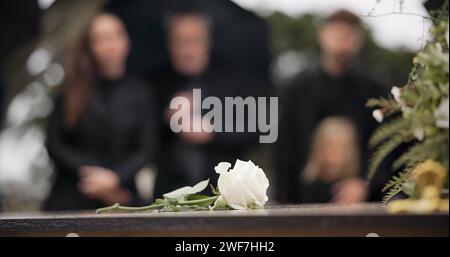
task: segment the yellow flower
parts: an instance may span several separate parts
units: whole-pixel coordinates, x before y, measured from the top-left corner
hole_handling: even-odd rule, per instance
[[[431,160],[427,160],[416,167],[412,172],[412,180],[416,182],[417,187],[420,194],[420,198],[416,200],[414,199],[410,199],[393,201],[388,204],[387,208],[390,213],[408,212],[417,213],[430,213],[436,211],[448,211],[448,199],[441,199],[441,193],[447,174],[446,168],[438,162]]]
[[[412,179],[415,181],[422,196],[423,197],[427,197],[430,190],[426,188],[432,187],[439,190],[440,192],[445,182],[447,176],[447,172],[445,167],[438,162],[432,160],[428,160],[418,165],[413,171],[412,174]],[[427,195],[422,195],[425,193]]]

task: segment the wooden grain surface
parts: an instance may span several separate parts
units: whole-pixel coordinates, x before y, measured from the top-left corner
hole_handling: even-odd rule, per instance
[[[80,236],[365,236],[369,234],[383,236],[448,236],[449,224],[449,218],[448,213],[420,214],[388,214],[382,204],[361,204],[343,207],[334,205],[305,205],[269,206],[265,209],[238,211],[234,210],[218,211],[167,213],[156,212],[133,214],[107,214],[97,215],[92,211],[52,213],[0,213],[0,236],[65,236],[70,233],[75,233]]]

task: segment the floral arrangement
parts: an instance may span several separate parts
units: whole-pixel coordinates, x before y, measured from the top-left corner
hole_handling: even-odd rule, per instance
[[[383,190],[386,194],[384,201],[387,202],[398,193],[403,192],[413,199],[418,199],[424,196],[426,183],[440,190],[438,197],[440,198],[442,194],[448,194],[449,146],[449,35],[448,6],[429,19],[434,23],[431,30],[431,39],[417,55],[413,61],[414,66],[407,85],[400,87],[392,87],[390,98],[371,99],[367,103],[367,107],[376,108],[373,112],[373,116],[378,122],[383,123],[372,135],[369,145],[375,149],[369,165],[369,178],[372,178],[385,158],[401,145],[410,147],[394,161],[392,169],[400,172],[389,181]],[[423,175],[425,169],[428,173]],[[448,210],[448,199],[446,205]]]
[[[165,194],[162,199],[156,199],[154,203],[148,206],[136,207],[122,206],[117,203],[111,206],[97,209],[97,214],[116,212],[144,212],[156,210],[169,212],[188,211],[226,209],[234,209],[241,210],[246,209],[263,208],[268,199],[266,192],[269,186],[269,182],[263,170],[250,161],[245,162],[238,159],[231,170],[231,164],[227,162],[221,162],[214,169],[219,175],[216,189],[211,185],[213,196],[199,194],[208,187],[209,180],[204,180],[193,186],[186,186]]]

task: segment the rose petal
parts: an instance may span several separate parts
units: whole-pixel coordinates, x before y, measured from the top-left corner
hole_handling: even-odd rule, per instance
[[[238,180],[230,173],[222,173],[218,180],[218,187],[220,192],[222,196],[230,207],[234,209],[246,209],[247,204],[247,198],[239,180]]]
[[[227,171],[231,168],[231,164],[227,162],[221,162],[214,168],[216,172],[217,173],[219,174],[229,172]]]

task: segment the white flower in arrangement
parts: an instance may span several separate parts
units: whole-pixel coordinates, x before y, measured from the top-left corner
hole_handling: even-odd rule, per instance
[[[391,93],[395,101],[400,104],[402,102],[401,97],[401,89],[399,87],[393,86],[391,90]]]
[[[382,123],[384,119],[384,115],[381,109],[377,109],[372,112],[373,119],[374,118],[378,123]]]
[[[393,86],[391,90],[391,94],[399,106],[403,113],[410,113],[412,110],[412,108],[407,106],[402,98],[402,89],[399,87]]]
[[[449,98],[443,100],[436,110],[435,109],[434,115],[436,122],[436,126],[440,128],[444,128],[448,129],[449,127]]]
[[[269,186],[269,182],[263,170],[250,161],[246,162],[239,160],[237,160],[233,169],[230,169],[232,164],[225,162],[221,162],[215,167],[215,171],[220,174],[218,181],[218,189],[221,196],[216,202],[215,206],[222,206],[226,205],[234,209],[243,210],[241,209],[260,208],[269,200],[266,192]]]

